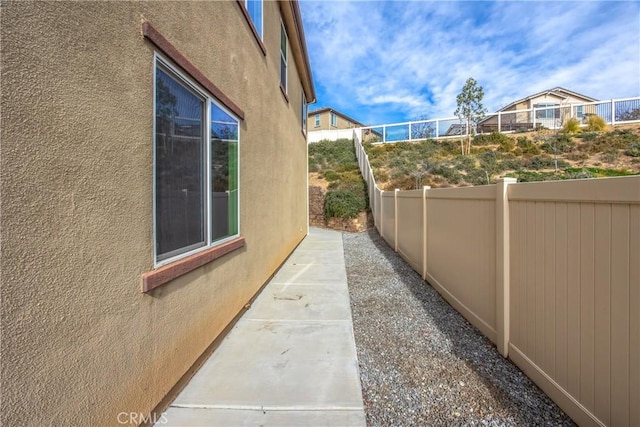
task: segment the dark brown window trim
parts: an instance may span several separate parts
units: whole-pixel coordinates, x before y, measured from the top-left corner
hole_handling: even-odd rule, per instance
[[[241,236],[232,240],[177,261],[150,272],[144,273],[142,277],[142,292],[147,292],[200,267],[233,251],[242,247],[245,245],[245,238]]]
[[[289,102],[289,98],[285,90],[281,84],[279,84],[281,92],[285,99],[288,104]]]
[[[242,0],[236,0],[236,1],[246,20],[250,27],[256,41],[264,56],[268,55],[267,54],[266,48],[250,16],[249,15],[244,3]],[[263,17],[264,15],[264,3],[263,5]]]
[[[244,120],[244,111],[239,107],[229,98],[185,57],[163,36],[148,22],[144,22],[142,25],[143,36],[156,46],[163,53],[176,64],[182,68],[185,72],[199,84],[211,93],[213,96],[241,119]]]

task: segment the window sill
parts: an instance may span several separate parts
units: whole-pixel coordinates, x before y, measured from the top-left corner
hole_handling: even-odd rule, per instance
[[[174,279],[192,271],[245,245],[245,238],[241,236],[232,240],[193,255],[162,267],[150,272],[144,273],[142,277],[142,293],[148,292]]]
[[[282,94],[284,97],[286,102],[289,103],[289,98],[286,92],[286,91],[281,84],[279,86]]]

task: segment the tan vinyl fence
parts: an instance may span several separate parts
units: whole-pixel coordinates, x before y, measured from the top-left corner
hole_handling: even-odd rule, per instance
[[[381,191],[376,185],[367,157],[356,133],[354,139],[359,165],[369,188],[369,196],[376,227],[383,238],[453,306],[493,342],[501,353],[513,361],[580,425],[640,426],[640,176],[616,178],[517,184],[512,178],[500,179],[496,185],[461,188]]]

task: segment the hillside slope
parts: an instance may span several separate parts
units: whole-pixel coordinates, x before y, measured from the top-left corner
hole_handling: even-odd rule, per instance
[[[472,143],[471,155],[460,155],[460,142],[456,139],[377,145],[365,144],[377,184],[384,190],[421,188],[424,184],[434,187],[446,187],[490,184],[500,177],[515,177],[520,182],[633,175],[640,174],[640,124],[600,132],[586,132],[575,134],[544,130],[522,134],[507,135],[498,133],[476,136]]]

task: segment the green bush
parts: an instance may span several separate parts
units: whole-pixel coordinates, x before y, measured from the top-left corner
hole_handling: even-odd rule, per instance
[[[586,141],[592,141],[596,139],[598,135],[598,133],[596,132],[584,132],[576,136]]]
[[[454,159],[455,165],[458,170],[465,171],[471,171],[475,169],[476,165],[476,160],[472,157],[459,155]]]
[[[388,181],[390,177],[388,173],[384,170],[374,170],[374,177],[375,181],[379,184]]]
[[[470,183],[474,185],[486,185],[490,183],[491,176],[488,172],[483,169],[475,169],[467,174],[465,180]],[[489,183],[488,181],[489,178]]]
[[[596,176],[588,170],[586,169],[573,169],[565,171],[565,176],[563,176],[567,179],[586,179],[593,178]]]
[[[568,119],[565,123],[563,127],[563,131],[568,134],[572,134],[579,133],[581,130],[580,123],[577,119],[572,117]]]
[[[583,152],[579,153],[571,153],[566,156],[567,158],[568,159],[574,161],[587,160],[589,157],[590,156],[586,153]]]
[[[325,140],[309,144],[309,164],[316,163],[319,170],[326,168],[333,169],[337,169],[339,165],[357,165],[357,160],[352,140],[344,139],[334,141],[329,141]]]
[[[608,163],[613,163],[617,161],[619,157],[619,153],[618,149],[612,148],[610,148],[601,154],[601,156],[602,160]]]
[[[340,177],[340,175],[336,172],[332,170],[327,170],[322,173],[322,177],[329,182],[338,180]]]
[[[624,152],[625,155],[632,157],[640,157],[640,143],[632,143]]]
[[[512,138],[507,138],[499,143],[498,150],[498,151],[506,153],[512,151],[515,147],[515,143]]]
[[[544,172],[522,171],[515,171],[517,172],[510,173],[505,176],[517,178],[519,182],[530,182],[543,181],[556,180],[559,178],[558,175],[553,172]]]
[[[502,170],[515,170],[517,171],[522,169],[523,167],[523,163],[520,159],[516,158],[509,158],[511,159],[506,159],[501,162],[501,166]]]
[[[518,148],[520,148],[522,154],[527,155],[537,155],[541,153],[540,148],[534,143],[526,137],[518,137],[517,142]]]
[[[564,133],[559,133],[561,134],[554,135],[548,138],[541,146],[542,150],[549,154],[553,154],[568,153],[572,151],[575,146],[575,144],[572,139],[568,134]]]
[[[438,175],[446,179],[449,183],[454,184],[458,184],[462,178],[460,174],[455,167],[445,163],[436,163],[429,168],[429,173],[433,175]]]
[[[512,141],[512,139],[506,135],[502,133],[498,132],[493,132],[489,134],[484,134],[476,135],[473,139],[473,144],[482,146],[483,145],[498,145],[504,142]]]
[[[461,153],[461,148],[460,143],[461,142],[449,139],[441,142],[441,150],[443,154],[448,155],[457,155]]]
[[[523,161],[523,166],[527,169],[537,170],[546,169],[551,169],[555,168],[555,162],[553,158],[542,156],[535,156],[530,158]],[[567,162],[559,159],[558,162],[558,168],[563,168],[569,166]]]
[[[638,175],[638,172],[632,172],[624,170],[614,169],[604,169],[596,167],[589,167],[587,168],[568,168],[564,171],[568,174],[579,172],[589,172],[592,176],[590,177],[610,177],[629,176]]]
[[[367,206],[366,193],[356,191],[350,188],[345,188],[341,189],[329,190],[325,197],[324,212],[326,220],[333,217],[340,218],[351,218],[356,217],[359,212],[365,210]]]
[[[606,122],[605,121],[602,117],[595,115],[589,115],[587,118],[587,131],[600,131],[604,130],[606,126]]]

